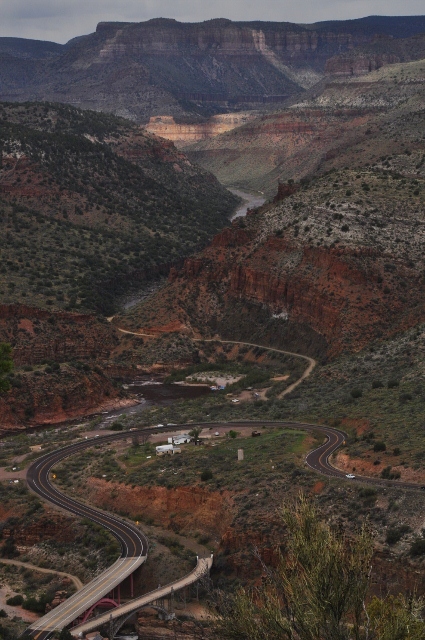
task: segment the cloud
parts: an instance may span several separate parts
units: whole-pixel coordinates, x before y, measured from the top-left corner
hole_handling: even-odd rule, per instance
[[[241,21],[256,20],[287,21],[307,23],[322,20],[356,18],[373,14],[386,15],[422,15],[424,11],[423,0],[405,0],[401,6],[399,0],[296,0],[261,0],[209,0],[138,0],[89,0],[30,0],[16,0],[10,1],[0,0],[0,36],[11,36],[41,39],[48,39],[58,42],[65,42],[72,37],[94,31],[97,23],[101,21],[142,21],[157,17],[168,17],[183,21],[193,22],[220,17]]]

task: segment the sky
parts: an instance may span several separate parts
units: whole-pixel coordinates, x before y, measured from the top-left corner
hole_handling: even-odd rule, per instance
[[[425,11],[424,0],[376,0],[198,0],[0,0],[0,37],[10,36],[46,40],[63,43],[76,36],[93,32],[100,21],[142,21],[157,17],[173,18],[185,22],[195,22],[215,18],[228,18],[234,20],[263,20],[307,23],[331,19],[348,19],[374,15],[423,15]]]

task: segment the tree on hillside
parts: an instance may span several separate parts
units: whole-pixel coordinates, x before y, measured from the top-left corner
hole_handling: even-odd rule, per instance
[[[189,434],[193,439],[195,444],[197,444],[199,440],[199,437],[202,431],[203,430],[199,427],[194,427],[190,432],[189,430]]]
[[[10,345],[6,343],[0,343],[0,393],[6,391],[10,388],[10,383],[6,376],[12,370],[13,366],[13,362],[11,356],[12,350]]]
[[[425,624],[420,617],[421,601],[406,600],[402,595],[395,600],[374,598],[367,607],[366,602],[370,582],[373,541],[367,527],[349,538],[342,532],[322,522],[312,502],[301,495],[295,506],[285,506],[280,514],[287,533],[278,567],[274,570],[264,566],[266,578],[260,587],[250,589],[240,588],[233,597],[219,592],[215,604],[219,613],[216,619],[216,637],[225,640],[403,640],[417,640],[425,638]]]

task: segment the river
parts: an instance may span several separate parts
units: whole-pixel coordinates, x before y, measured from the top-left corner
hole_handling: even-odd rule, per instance
[[[266,201],[266,198],[262,192],[250,193],[235,189],[229,189],[233,194],[243,199],[243,202],[231,218],[231,221],[238,217],[242,217],[246,215],[247,209],[251,209],[259,207]]]
[[[168,406],[180,400],[192,399],[208,395],[212,393],[208,386],[185,385],[175,384],[164,384],[148,378],[143,377],[129,381],[124,382],[124,388],[132,393],[139,399],[140,403],[135,405],[106,412],[102,416],[102,420],[98,428],[106,428],[112,424],[118,417],[124,415],[133,416],[142,413],[152,406]]]

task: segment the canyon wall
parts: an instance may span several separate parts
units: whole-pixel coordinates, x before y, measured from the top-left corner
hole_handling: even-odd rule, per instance
[[[13,305],[0,305],[0,341],[12,344],[12,356],[15,367],[11,389],[0,397],[0,429],[17,429],[32,425],[56,423],[94,412],[100,408],[111,408],[127,401],[122,398],[122,393],[102,371],[97,363],[103,364],[118,343],[118,337],[112,325],[91,315],[64,311],[51,311],[17,304]],[[47,362],[61,365],[44,369],[36,366]]]
[[[61,311],[51,311],[17,304],[12,305],[0,305],[0,341],[11,343],[13,350],[13,358],[15,366],[34,365],[47,361],[62,362],[73,360],[84,360],[95,359],[100,360],[108,357],[110,352],[118,344],[118,337],[113,327],[104,320],[100,320],[93,315]]]
[[[159,116],[151,117],[149,122],[145,127],[148,132],[172,141],[177,146],[184,146],[202,140],[211,138],[245,124],[255,117],[255,113],[247,113],[242,112],[231,114],[223,114],[214,116],[206,122],[189,124],[181,123],[177,123],[172,116]]]

